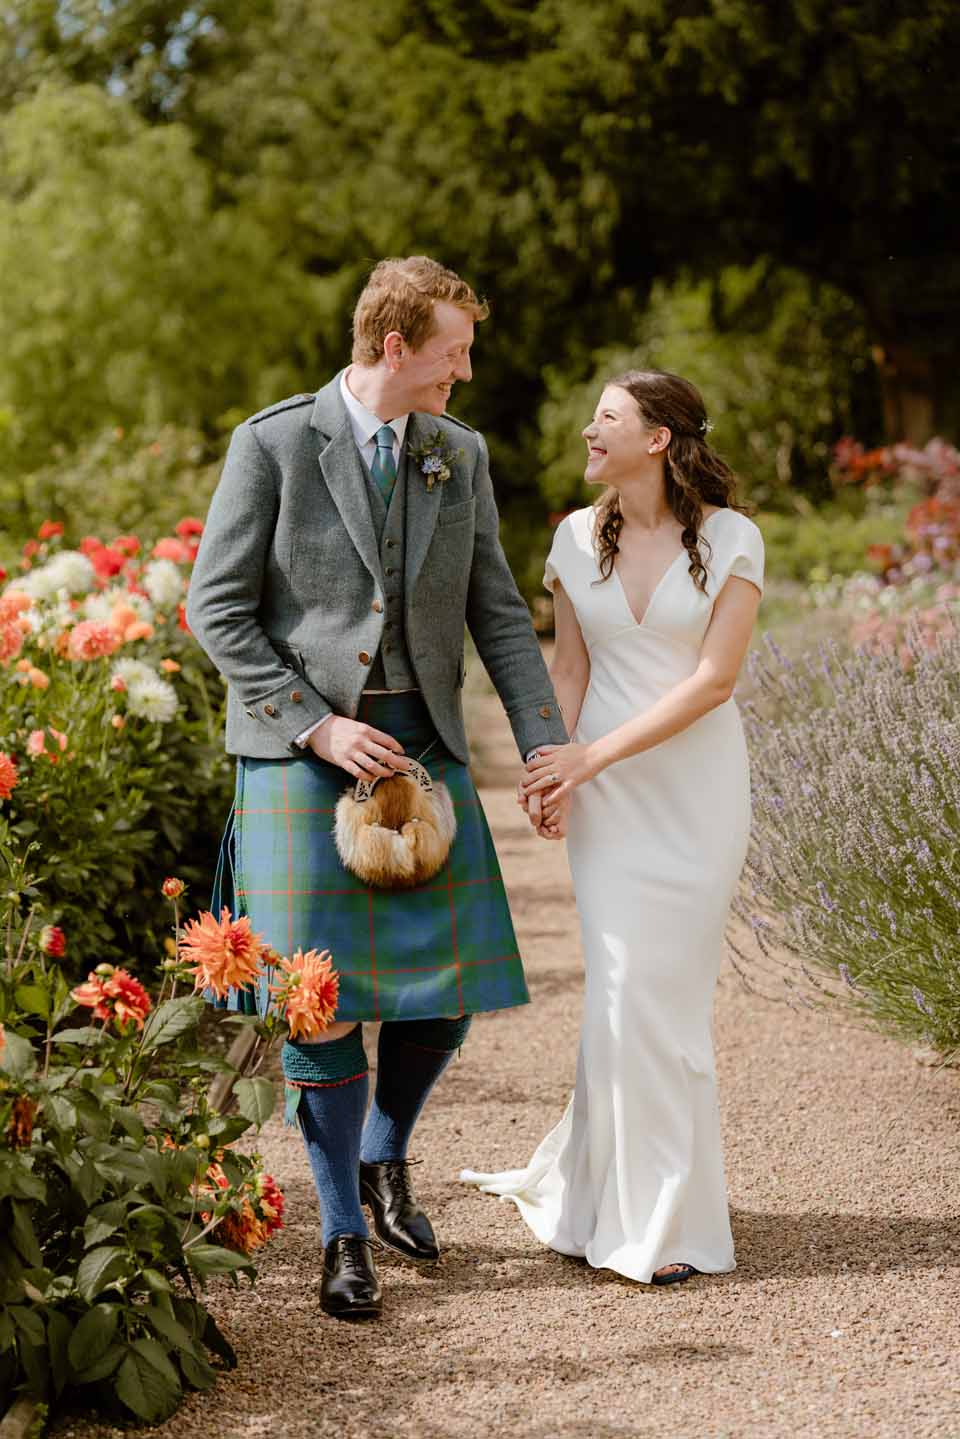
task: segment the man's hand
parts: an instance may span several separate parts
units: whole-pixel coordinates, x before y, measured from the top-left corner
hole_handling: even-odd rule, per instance
[[[409,769],[409,762],[404,756],[403,747],[391,736],[369,725],[341,716],[333,715],[310,734],[307,745],[321,759],[344,769],[355,778],[384,778]]]
[[[522,783],[518,786],[517,802],[527,815],[532,826],[540,837],[547,839],[562,839],[566,833],[569,804],[569,799],[558,799],[555,791],[526,793]]]

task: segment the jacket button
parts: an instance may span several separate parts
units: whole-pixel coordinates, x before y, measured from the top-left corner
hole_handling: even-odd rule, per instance
[[[297,690],[291,692],[290,697],[291,702],[297,703],[302,702],[303,696],[301,691]]]
[[[540,706],[539,713],[542,718],[549,718],[552,712],[549,705]]]
[[[371,607],[374,613],[383,613],[383,604],[379,599],[375,599],[372,603]]]
[[[274,716],[276,712],[275,708],[272,704],[268,703],[263,706],[264,714],[270,717]]]
[[[358,655],[358,659],[361,664],[366,665],[370,663],[370,656],[368,652],[361,650]]]

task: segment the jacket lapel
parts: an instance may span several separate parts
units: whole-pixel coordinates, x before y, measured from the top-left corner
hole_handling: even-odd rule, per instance
[[[317,393],[310,423],[327,442],[319,453],[319,464],[330,494],[340,514],[343,523],[361,559],[372,575],[382,583],[382,573],[377,541],[367,493],[367,482],[349,418],[340,393],[340,375]]]
[[[432,539],[440,507],[442,486],[438,484],[429,490],[415,461],[409,458],[409,450],[423,445],[437,427],[428,428],[431,418],[414,412],[410,415],[406,435],[406,523],[405,588],[406,598],[409,602]]]

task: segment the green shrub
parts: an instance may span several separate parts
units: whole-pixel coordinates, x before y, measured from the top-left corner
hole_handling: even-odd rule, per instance
[[[281,1222],[283,1199],[256,1159],[231,1147],[240,1135],[269,1116],[275,1098],[271,1081],[242,1080],[238,1118],[212,1112],[204,1095],[211,1075],[230,1067],[197,1051],[194,1032],[204,1006],[201,997],[175,993],[184,971],[171,960],[156,1005],[130,974],[103,964],[74,992],[53,958],[57,937],[20,921],[19,893],[28,900],[36,886],[13,854],[0,846],[7,900],[0,913],[6,944],[0,962],[0,1408],[22,1391],[50,1404],[63,1400],[152,1424],[170,1417],[186,1389],[207,1389],[216,1381],[212,1358],[233,1365],[233,1350],[198,1295],[211,1275],[255,1277],[250,1255]]]

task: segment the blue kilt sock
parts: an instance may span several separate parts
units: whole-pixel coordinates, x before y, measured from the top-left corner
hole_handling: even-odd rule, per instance
[[[318,1196],[321,1214],[323,1245],[340,1234],[366,1235],[368,1231],[360,1200],[358,1178],[360,1142],[368,1091],[368,1067],[362,1039],[362,1028],[360,1024],[341,1040],[306,1045],[288,1042],[283,1046],[282,1059],[285,1078],[300,1090],[297,1114]]]
[[[431,1090],[465,1038],[471,1022],[470,1015],[456,1019],[432,1019],[384,1022],[380,1030],[375,1095],[364,1127],[361,1148],[361,1159],[369,1164],[405,1159],[409,1141],[418,1117]]]

